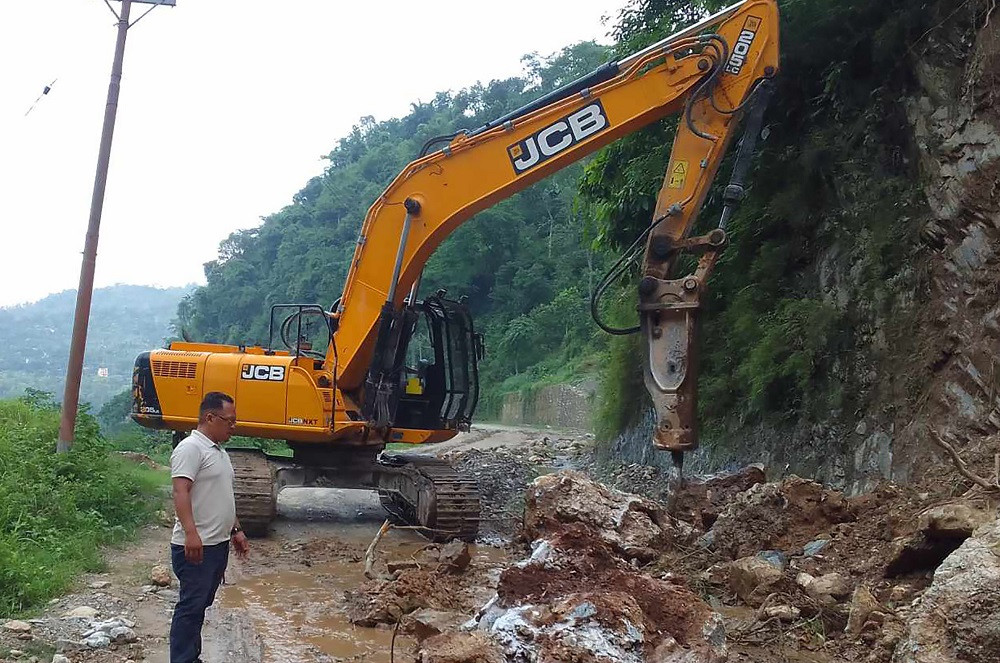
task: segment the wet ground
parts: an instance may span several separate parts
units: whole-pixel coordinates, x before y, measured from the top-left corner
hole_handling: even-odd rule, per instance
[[[223,660],[235,663],[302,661],[331,661],[380,663],[392,661],[393,629],[352,626],[346,614],[345,591],[354,590],[364,581],[364,553],[386,517],[374,492],[313,488],[286,488],[279,496],[277,520],[268,539],[252,541],[253,553],[249,562],[233,562],[217,604],[210,612],[205,634],[205,660]],[[466,432],[449,441],[413,449],[420,452],[444,456],[458,452],[488,453],[492,448],[517,449],[554,432],[492,425]],[[378,559],[407,559],[428,543],[413,531],[391,530],[378,545]],[[508,553],[492,546],[473,546],[473,564],[498,564]],[[410,638],[397,634],[395,644],[396,661],[402,652],[413,650]],[[492,593],[492,588],[484,588],[484,603]],[[167,662],[154,656],[149,660]]]
[[[211,610],[205,632],[205,660],[243,662],[264,661],[276,663],[304,661],[364,661],[368,663],[389,663],[392,658],[393,630],[389,628],[365,628],[352,625],[347,617],[344,592],[357,588],[364,580],[364,553],[385,518],[375,495],[361,491],[308,488],[290,488],[282,491],[279,501],[279,517],[268,539],[252,541],[253,553],[249,562],[233,562],[216,606]],[[391,530],[378,545],[379,559],[406,559],[428,542],[409,530]],[[413,646],[408,637],[396,634],[396,656]],[[477,547],[473,558],[486,559],[497,556],[497,549]]]
[[[301,488],[284,490],[279,503],[279,521],[268,541],[255,541],[255,559],[237,565],[220,597],[218,615],[234,612],[250,624],[256,647],[246,647],[244,632],[225,630],[212,637],[208,659],[231,660],[231,652],[241,649],[259,652],[266,662],[314,660],[323,654],[342,660],[363,660],[378,663],[390,661],[392,631],[357,627],[350,624],[344,610],[343,594],[364,581],[364,561],[356,554],[368,546],[383,521],[384,513],[372,494],[356,491]],[[282,563],[281,558],[259,559],[264,553],[292,549],[307,538],[312,541],[328,541],[330,546],[341,547],[343,554],[329,561],[313,563],[305,559],[289,559]],[[418,549],[424,541],[410,532],[395,532],[379,546],[383,552],[400,554],[407,548]]]
[[[553,610],[563,610],[557,581],[567,581],[562,594],[598,591],[591,583],[604,560],[610,528],[636,525],[621,541],[660,541],[649,564],[605,568],[607,597],[620,596],[617,570],[643,587],[656,585],[650,619],[662,617],[663,592],[687,585],[724,616],[730,663],[830,663],[840,661],[888,663],[912,605],[933,578],[933,567],[909,569],[904,577],[884,575],[900,539],[914,536],[918,515],[954,502],[915,487],[882,486],[874,494],[849,500],[816,484],[793,477],[770,485],[759,467],[689,485],[674,515],[697,525],[690,532],[670,519],[652,519],[670,531],[662,541],[639,526],[647,521],[621,518],[616,508],[631,508],[637,497],[572,492],[588,481],[582,474],[535,482],[534,517],[525,514],[525,484],[563,464],[586,466],[586,439],[517,429],[467,435],[465,445],[451,445],[442,455],[480,481],[489,541],[506,542],[524,525],[525,537],[546,538],[531,528],[571,523],[577,528],[552,538],[568,545],[564,553],[588,552],[574,578],[555,578],[535,597],[543,577],[510,571],[514,561],[525,557],[524,546],[472,548],[473,563],[465,570],[448,570],[442,553],[409,529],[391,529],[378,544],[374,580],[365,579],[365,552],[386,517],[374,495],[368,492],[292,487],[280,493],[277,519],[268,538],[253,540],[250,560],[232,560],[226,582],[205,623],[203,659],[236,663],[303,661],[372,663],[415,660],[416,648],[410,632],[426,637],[428,627],[453,632],[499,592],[504,599],[542,601]],[[80,641],[90,621],[64,619],[66,613],[89,605],[101,619],[120,618],[135,624],[136,642],[104,649],[67,651],[72,663],[168,662],[166,638],[177,585],[160,589],[150,586],[153,565],[169,564],[167,523],[144,530],[139,543],[109,552],[108,572],[82,576],[76,592],[55,600],[34,620],[28,644],[0,631],[0,663],[9,649],[32,646],[45,662],[59,641]],[[761,593],[743,596],[733,580],[734,559],[752,560],[763,551],[786,556],[780,579],[768,579],[766,604],[800,612],[790,618],[762,617]],[[817,599],[802,582],[840,573],[866,592],[875,606],[860,630],[844,636],[844,624],[855,605],[850,591]],[[635,466],[616,478],[630,490],[658,489],[663,481],[642,481]],[[995,515],[995,503],[981,500],[946,510],[955,522],[984,508]],[[567,491],[565,508],[537,501],[541,485]],[[464,651],[462,640],[448,636],[431,647],[450,647],[449,656]],[[706,549],[693,538],[709,526],[714,537]],[[590,540],[585,537],[588,518],[601,525]],[[819,554],[805,552],[805,545],[826,540]],[[413,566],[387,577],[389,561],[394,569]],[[662,633],[656,620],[649,633]],[[650,503],[651,514],[663,508]]]

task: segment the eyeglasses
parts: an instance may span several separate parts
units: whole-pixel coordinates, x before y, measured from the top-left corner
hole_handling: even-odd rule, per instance
[[[237,420],[236,416],[229,417],[219,414],[214,413],[210,413],[211,415],[228,423],[231,428],[236,425]]]

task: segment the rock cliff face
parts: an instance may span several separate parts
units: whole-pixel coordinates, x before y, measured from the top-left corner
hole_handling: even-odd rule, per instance
[[[993,457],[982,441],[1000,430],[1000,119],[1000,18],[992,16],[985,26],[957,23],[932,32],[901,67],[901,76],[908,66],[915,84],[896,101],[906,119],[899,131],[898,159],[917,177],[927,204],[920,218],[902,218],[893,227],[902,230],[897,240],[907,256],[906,268],[891,282],[872,287],[857,277],[864,259],[853,248],[833,243],[804,276],[827,302],[852,313],[855,347],[835,372],[853,397],[854,411],[838,410],[792,422],[758,424],[702,435],[703,447],[692,459],[695,470],[707,471],[754,462],[764,463],[775,471],[811,476],[853,494],[868,491],[881,479],[905,480],[918,476],[940,454],[931,442],[932,434],[954,435],[959,449],[971,459]],[[649,446],[650,418],[612,443],[611,457],[666,467],[670,461],[657,455]]]
[[[1000,359],[1000,261],[1000,108],[996,107],[997,83],[1000,76],[1000,28],[995,21],[972,35],[957,35],[939,46],[940,59],[920,61],[916,69],[922,90],[907,102],[907,110],[919,154],[930,217],[921,231],[926,246],[927,296],[923,302],[917,334],[926,339],[923,358],[922,407],[912,414],[913,422],[940,431],[950,431],[969,441],[1000,430],[997,364]],[[911,452],[918,451],[919,436],[901,435],[898,443]]]

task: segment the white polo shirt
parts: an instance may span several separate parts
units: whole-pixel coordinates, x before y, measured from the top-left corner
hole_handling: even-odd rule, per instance
[[[234,491],[234,470],[226,450],[195,429],[190,435],[179,443],[171,455],[171,478],[184,477],[192,480],[191,501],[195,525],[204,546],[215,545],[229,540],[231,530],[235,523],[236,513]],[[184,546],[185,534],[180,519],[176,519],[170,543]]]

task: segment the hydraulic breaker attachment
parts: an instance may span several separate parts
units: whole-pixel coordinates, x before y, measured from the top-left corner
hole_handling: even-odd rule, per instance
[[[697,338],[698,316],[707,287],[707,281],[719,254],[728,241],[723,229],[716,229],[705,235],[672,242],[665,236],[656,237],[650,250],[656,257],[674,262],[681,252],[693,253],[699,256],[698,265],[692,274],[676,279],[663,280],[652,276],[645,276],[639,283],[639,308],[647,351],[644,357],[645,384],[652,399],[656,415],[653,443],[656,448],[672,452],[675,464],[681,466],[684,452],[697,448],[696,412],[697,406]]]
[[[658,209],[666,209],[666,214],[653,222],[646,248],[643,277],[639,284],[640,329],[645,336],[644,381],[653,403],[656,416],[653,443],[655,448],[671,452],[674,465],[682,470],[684,453],[697,448],[697,334],[700,310],[707,292],[708,279],[727,240],[726,227],[745,195],[745,183],[762,125],[764,111],[774,86],[769,79],[762,79],[747,101],[747,121],[728,186],[722,191],[723,207],[718,227],[705,235],[682,238],[693,221],[676,198],[674,173],[668,169],[665,186],[658,201]],[[679,258],[686,253],[698,256],[698,263],[693,273],[679,278],[666,278],[679,263]],[[687,164],[694,159],[679,160],[676,147],[670,163]],[[698,195],[705,196],[707,180]],[[678,133],[686,133],[682,126]]]

